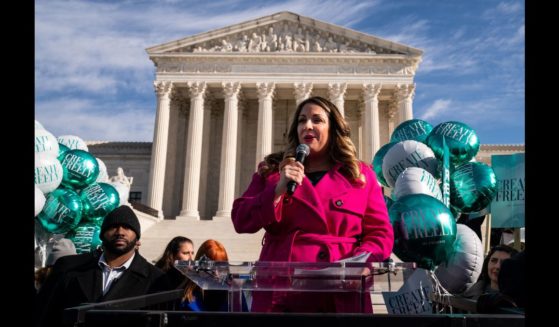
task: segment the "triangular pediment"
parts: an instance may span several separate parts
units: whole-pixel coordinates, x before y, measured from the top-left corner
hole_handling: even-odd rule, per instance
[[[218,54],[223,53],[306,53],[320,53],[369,54],[421,56],[423,52],[418,49],[346,28],[288,12],[281,12],[276,14],[268,16],[169,42],[146,49],[149,55],[168,54],[197,53],[201,54],[206,53]]]

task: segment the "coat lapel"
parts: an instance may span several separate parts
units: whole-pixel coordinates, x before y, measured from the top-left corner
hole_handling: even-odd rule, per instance
[[[315,187],[316,193],[324,200],[328,200],[336,198],[341,196],[348,192],[352,187],[350,183],[347,179],[339,170],[342,166],[342,164],[338,163],[326,174],[322,178]]]
[[[336,164],[332,169],[325,174],[315,187],[308,178],[304,178],[302,184],[293,195],[293,210],[298,210],[297,214],[305,215],[307,219],[316,219],[320,221],[323,228],[314,232],[328,233],[328,229],[327,212],[329,211],[328,204],[331,199],[346,193],[351,186],[350,182],[338,171],[342,164]],[[302,212],[308,208],[309,212]]]
[[[103,301],[118,299],[131,296],[140,295],[145,289],[145,281],[147,274],[141,265],[142,259],[138,252],[136,254],[129,268],[125,270],[118,280],[114,282],[109,290],[103,298]]]
[[[102,274],[101,270],[98,266],[97,260],[93,260],[91,264],[93,266],[92,269],[88,269],[76,277],[80,286],[81,290],[86,297],[89,302],[97,302],[102,295]]]

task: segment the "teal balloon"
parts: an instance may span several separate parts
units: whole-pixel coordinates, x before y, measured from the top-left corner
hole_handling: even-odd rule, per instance
[[[403,122],[399,125],[395,129],[392,134],[390,141],[396,143],[401,141],[410,140],[415,140],[420,142],[425,143],[427,137],[433,129],[433,126],[429,123],[423,120],[417,119],[412,119]]]
[[[492,168],[485,163],[477,162],[469,162],[457,167],[450,177],[450,202],[460,210],[466,213],[480,211],[489,205],[495,196],[497,191],[497,178]]]
[[[51,233],[65,233],[76,227],[81,220],[82,216],[82,203],[80,197],[75,191],[67,189],[59,188],[50,193],[47,197],[43,210],[38,214],[38,219],[44,229]]]
[[[93,223],[100,227],[102,224],[105,217],[106,216],[100,216],[96,217],[86,217],[82,218],[83,220],[88,222]]]
[[[382,170],[382,166],[384,158],[384,157],[390,148],[391,148],[397,143],[388,143],[384,145],[375,153],[372,163],[374,171],[379,182],[386,187],[390,187],[388,183],[386,181],[383,174]]]
[[[70,148],[69,148],[65,145],[61,143],[59,143],[59,149],[58,156],[57,156],[59,160],[60,161],[62,162],[66,153],[66,152],[70,151]]]
[[[82,222],[75,228],[71,231],[66,234],[66,238],[70,239],[74,243],[76,250],[77,254],[86,253],[92,252],[98,248],[102,243],[100,236],[100,226],[99,226],[92,222]]]
[[[99,166],[95,157],[86,151],[80,150],[68,150],[61,161],[63,169],[63,174],[62,185],[69,186],[75,189],[82,189],[96,181],[99,174]]]
[[[428,136],[425,143],[432,149],[438,159],[442,160],[444,151],[442,143],[443,137],[445,138],[446,144],[449,150],[450,162],[455,165],[459,165],[469,161],[478,153],[480,146],[479,140],[474,130],[464,123],[453,121],[449,121],[440,124],[434,127],[434,128]]]
[[[461,213],[460,209],[455,206],[451,203],[449,207],[450,210],[456,220],[458,220],[461,214]]]
[[[118,191],[111,185],[107,183],[98,183],[95,182],[81,190],[80,195],[83,205],[83,213],[85,220],[90,220],[88,218],[103,217],[118,207],[120,202]]]
[[[423,194],[410,194],[399,199],[389,208],[389,215],[394,231],[395,238],[393,252],[402,260],[406,262],[416,262],[419,267],[432,270],[438,265],[449,260],[453,252],[453,247],[457,233],[456,222],[450,211],[442,202],[431,196]]]

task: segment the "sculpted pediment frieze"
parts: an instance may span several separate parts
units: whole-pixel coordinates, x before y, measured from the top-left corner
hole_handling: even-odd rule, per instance
[[[203,52],[220,53],[287,53],[291,52],[296,53],[312,52],[317,53],[355,53],[378,54],[404,54],[402,53],[336,33],[300,23],[289,21],[278,22],[247,29],[240,32],[219,36],[171,50],[166,53],[199,53]]]

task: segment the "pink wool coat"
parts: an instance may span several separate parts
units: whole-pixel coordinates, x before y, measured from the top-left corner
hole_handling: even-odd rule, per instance
[[[369,261],[382,261],[390,256],[394,241],[393,229],[390,223],[383,196],[372,169],[367,165],[361,162],[361,170],[367,181],[364,186],[350,183],[348,179],[339,172],[340,163],[330,169],[314,187],[306,176],[294,193],[289,203],[280,202],[274,206],[275,189],[280,177],[277,171],[265,177],[255,173],[249,187],[241,197],[234,201],[232,213],[233,224],[237,233],[255,233],[263,227],[266,231],[263,241],[263,246],[259,260],[264,261],[321,262],[332,262],[364,252],[370,252]],[[270,311],[257,303],[253,303],[253,311]]]

